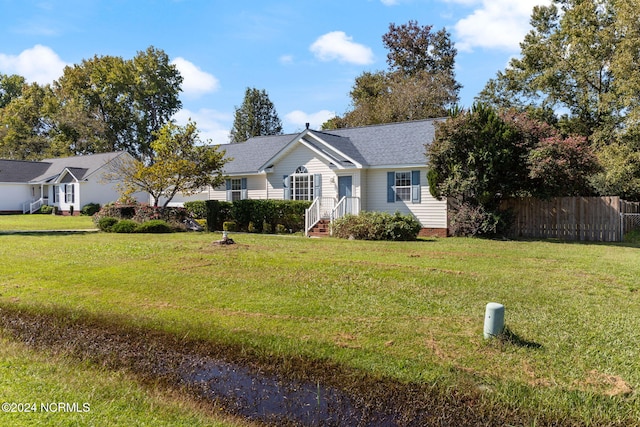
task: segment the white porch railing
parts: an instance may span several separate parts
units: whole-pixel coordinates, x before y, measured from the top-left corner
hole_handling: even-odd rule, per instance
[[[27,213],[32,214],[40,209],[43,204],[46,204],[44,198],[41,198],[37,200],[32,202],[29,201],[24,203],[23,204],[23,214]]]
[[[360,211],[360,199],[356,197],[343,197],[338,203],[332,211],[330,218],[331,222],[343,217],[348,214],[357,215]]]
[[[330,219],[333,210],[335,205],[335,199],[324,197],[322,198],[316,198],[311,205],[305,212],[305,234],[308,235],[308,232],[322,219]]]
[[[327,219],[331,222],[344,216],[347,214],[358,214],[360,211],[360,199],[352,197],[344,197],[336,204],[335,198],[316,198],[311,205],[305,212],[305,235],[308,235],[309,231],[322,219]]]

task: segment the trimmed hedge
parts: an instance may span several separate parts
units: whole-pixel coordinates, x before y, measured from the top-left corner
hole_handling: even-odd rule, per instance
[[[138,225],[135,231],[137,233],[171,233],[174,231],[170,225],[166,221],[160,220],[151,220]]]
[[[402,214],[398,212],[392,214],[385,212],[362,212],[358,215],[348,215],[335,221],[332,226],[332,230],[333,236],[340,238],[351,238],[361,240],[379,240],[402,241],[416,240],[421,229],[421,225],[417,219],[411,214]]]
[[[223,202],[211,200],[206,202],[207,212],[207,226],[209,231],[217,231],[221,230],[225,222],[234,221],[237,225],[238,230],[261,233],[270,233],[276,230],[285,230],[295,232],[304,229],[304,212],[310,206],[312,202],[304,201],[278,200],[255,200],[247,199],[233,202]]]
[[[99,212],[101,208],[100,204],[94,203],[89,203],[85,205],[84,205],[81,210],[81,215],[88,216],[92,216],[98,212]]]
[[[97,225],[98,227],[101,231],[110,232],[112,227],[117,223],[119,222],[119,219],[111,217],[102,217],[97,221]]]
[[[138,227],[138,223],[132,220],[128,219],[124,219],[119,221],[112,226],[110,230],[111,232],[120,233],[135,233]]]
[[[215,200],[209,200],[205,202],[206,212],[207,229],[210,231],[218,231],[223,230],[223,226],[224,222],[230,221],[233,219],[231,213],[232,203],[228,202],[223,202]]]

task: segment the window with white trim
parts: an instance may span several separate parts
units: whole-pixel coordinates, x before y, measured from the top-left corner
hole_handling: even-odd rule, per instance
[[[314,175],[309,173],[305,166],[300,166],[296,169],[295,173],[290,176],[289,188],[290,198],[292,200],[305,200],[310,201],[314,200]]]
[[[65,203],[73,203],[75,202],[74,197],[74,185],[72,184],[65,184]]]
[[[420,170],[414,170],[410,171],[391,171],[387,172],[387,203],[393,203],[400,202],[404,203],[408,202],[415,203],[421,203],[421,199]]]
[[[231,186],[230,192],[231,196],[231,200],[229,201],[235,201],[242,200],[242,179],[240,178],[232,178],[231,180],[230,178]]]
[[[401,172],[395,172],[395,187],[396,201],[411,201],[411,171],[405,171]]]

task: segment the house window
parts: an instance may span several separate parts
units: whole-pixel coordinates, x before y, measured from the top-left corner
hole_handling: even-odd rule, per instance
[[[53,199],[53,203],[56,204],[59,202],[59,186],[55,185],[57,186],[53,186],[53,192],[52,190]]]
[[[75,202],[74,197],[74,185],[72,184],[65,184],[65,203],[73,203]]]
[[[390,172],[387,173],[387,202],[390,203],[400,202],[421,203],[421,195],[420,176],[421,172],[417,169],[412,171]]]
[[[230,202],[247,199],[248,198],[247,187],[247,178],[232,178],[226,180],[226,200]]]
[[[301,166],[296,169],[295,173],[290,176],[290,200],[305,200],[310,201],[314,200],[314,175],[308,173],[308,170],[303,166]]]
[[[242,198],[242,179],[238,178],[239,179],[231,179],[231,191],[230,189],[231,195],[231,202],[239,200],[243,199]]]
[[[395,172],[395,187],[396,201],[411,201],[411,172],[404,171],[406,172]]]

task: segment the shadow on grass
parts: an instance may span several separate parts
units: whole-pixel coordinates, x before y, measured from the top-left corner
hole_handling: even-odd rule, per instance
[[[537,343],[526,339],[520,336],[514,332],[505,325],[504,331],[496,337],[502,344],[507,344],[519,347],[534,349],[539,349],[543,347],[542,344]]]

